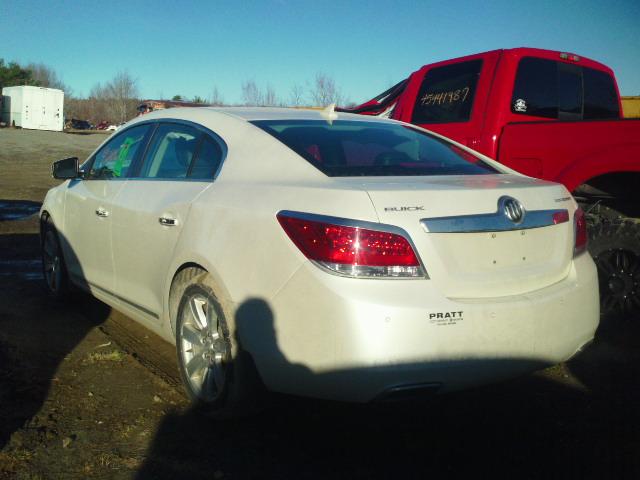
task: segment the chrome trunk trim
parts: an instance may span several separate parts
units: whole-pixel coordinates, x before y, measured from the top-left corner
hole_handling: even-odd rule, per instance
[[[423,228],[427,233],[468,233],[510,231],[539,228],[567,222],[569,217],[567,209],[534,210],[526,211],[516,199],[505,196],[498,199],[498,207],[495,213],[426,218],[419,220]],[[559,217],[564,217],[560,222]]]

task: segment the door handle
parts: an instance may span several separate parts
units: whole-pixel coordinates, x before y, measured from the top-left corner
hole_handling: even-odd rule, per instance
[[[105,209],[101,207],[100,206],[97,210],[96,208],[95,214],[100,217],[107,217],[109,216],[109,212]]]
[[[159,223],[164,226],[176,226],[178,223],[177,219],[169,217],[159,217]]]

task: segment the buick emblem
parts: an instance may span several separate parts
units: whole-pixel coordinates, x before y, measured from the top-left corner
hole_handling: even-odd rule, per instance
[[[502,202],[502,209],[507,218],[515,224],[521,223],[525,215],[525,211],[523,207],[519,201],[513,198],[509,197],[503,197]]]

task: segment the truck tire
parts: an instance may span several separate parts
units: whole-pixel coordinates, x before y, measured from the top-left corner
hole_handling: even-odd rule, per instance
[[[640,323],[640,223],[632,220],[625,220],[611,221],[605,220],[597,221],[591,220],[589,234],[589,251],[597,265],[600,291],[601,313],[603,322],[618,321],[631,321],[635,323]]]

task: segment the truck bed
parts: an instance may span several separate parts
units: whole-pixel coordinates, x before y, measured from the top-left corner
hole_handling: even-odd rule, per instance
[[[617,170],[624,171],[627,163],[629,171],[637,170],[640,156],[640,119],[622,119],[618,120],[588,121],[549,121],[509,123],[504,126],[500,139],[497,160],[505,165],[531,176],[564,183],[571,192],[586,178],[591,178],[611,170],[610,162],[615,159]]]

